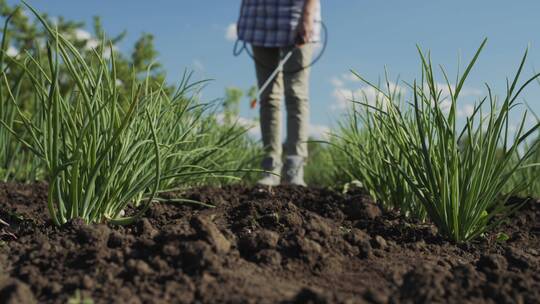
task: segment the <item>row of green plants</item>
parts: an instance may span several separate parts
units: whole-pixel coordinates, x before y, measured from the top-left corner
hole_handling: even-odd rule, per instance
[[[334,147],[348,158],[341,170],[358,180],[383,207],[401,211],[404,215],[423,220],[428,219],[435,224],[442,235],[457,242],[467,242],[483,234],[503,221],[520,206],[506,203],[511,195],[525,195],[540,196],[540,171],[538,167],[540,159],[539,121],[527,129],[527,110],[520,120],[515,134],[510,129],[510,112],[519,105],[518,98],[525,88],[539,78],[537,74],[520,84],[520,79],[527,55],[523,57],[515,77],[508,84],[505,95],[499,104],[490,87],[486,86],[488,95],[476,104],[473,112],[463,124],[458,123],[458,105],[461,91],[486,42],[484,41],[462,74],[458,75],[453,85],[443,68],[441,73],[445,80],[446,88],[439,87],[430,57],[419,48],[422,68],[420,79],[407,84],[413,95],[406,99],[388,81],[382,86],[373,84],[358,75],[359,79],[376,90],[380,96],[374,101],[364,99],[356,101],[349,115],[334,136]],[[444,96],[443,89],[450,95]],[[449,102],[449,108],[444,107]]]
[[[187,73],[176,88],[171,89],[165,81],[152,76],[152,65],[148,65],[146,74],[133,76],[128,83],[119,83],[117,61],[112,42],[108,46],[110,56],[105,56],[105,43],[92,50],[92,54],[82,54],[80,50],[67,36],[62,34],[42,16],[29,7],[48,34],[44,54],[38,48],[15,57],[7,56],[9,16],[4,27],[1,58],[0,111],[2,152],[0,156],[4,179],[17,177],[17,170],[23,171],[19,164],[33,167],[27,172],[39,171],[49,184],[48,209],[54,224],[61,225],[74,218],[81,218],[89,223],[108,221],[115,223],[129,223],[142,216],[152,202],[159,200],[160,193],[197,185],[241,178],[241,168],[247,168],[253,155],[247,155],[253,145],[245,135],[246,129],[232,122],[225,124],[216,121],[215,106],[202,103],[197,96],[204,83],[192,81]],[[123,216],[129,204],[138,207],[137,213]]]
[[[19,24],[17,11],[10,11],[4,27],[0,57],[0,179],[5,180],[46,180],[49,184],[48,209],[54,222],[59,226],[74,218],[81,218],[90,223],[102,222],[129,223],[142,216],[152,203],[161,200],[162,193],[199,185],[219,184],[237,180],[252,181],[256,179],[253,168],[260,160],[259,144],[246,135],[246,128],[237,124],[238,104],[243,92],[228,89],[224,105],[225,110],[220,119],[215,105],[202,103],[199,96],[206,82],[193,82],[187,72],[177,87],[171,87],[150,60],[151,40],[143,39],[138,43],[139,53],[129,64],[114,48],[114,41],[100,34],[100,43],[90,50],[84,49],[66,33],[67,23],[58,22],[54,28],[46,18],[30,8],[33,12],[47,39],[17,56],[8,56],[8,47],[13,36],[9,31],[10,22]],[[352,181],[358,181],[384,209],[398,211],[409,217],[433,222],[444,236],[457,242],[470,241],[499,224],[520,206],[507,204],[507,197],[514,195],[540,197],[540,146],[539,124],[526,128],[527,115],[523,117],[516,133],[512,133],[509,127],[510,114],[523,90],[536,79],[538,74],[519,85],[526,55],[500,104],[488,86],[488,95],[476,104],[472,115],[459,124],[457,111],[461,91],[484,46],[484,42],[464,71],[452,83],[443,69],[446,88],[439,86],[430,57],[419,49],[422,67],[420,80],[406,84],[413,94],[406,96],[387,80],[383,85],[374,85],[357,74],[359,79],[379,92],[374,100],[362,99],[352,102],[351,110],[340,123],[328,143],[310,142],[310,156],[306,170],[306,179],[310,185],[337,187]],[[136,207],[137,213],[123,216],[129,204]]]

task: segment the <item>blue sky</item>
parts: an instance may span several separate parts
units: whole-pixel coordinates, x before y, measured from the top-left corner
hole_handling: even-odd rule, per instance
[[[485,37],[490,39],[466,87],[466,95],[460,107],[464,116],[469,110],[471,104],[485,93],[484,82],[491,84],[497,92],[504,92],[506,77],[512,76],[525,49],[530,47],[530,55],[525,70],[525,76],[531,76],[535,67],[540,71],[540,0],[505,1],[501,0],[455,0],[451,1],[429,0],[390,0],[386,1],[322,0],[323,19],[329,30],[327,51],[321,61],[312,69],[311,90],[311,116],[314,134],[334,124],[343,112],[344,99],[352,92],[368,92],[360,83],[351,79],[348,70],[353,69],[374,83],[383,74],[385,66],[394,77],[399,75],[402,80],[410,81],[419,75],[419,64],[416,45],[431,50],[433,61],[446,67],[451,75],[455,74],[459,56],[465,61],[469,59]],[[71,19],[85,21],[90,27],[93,15],[101,15],[107,32],[113,35],[125,29],[129,34],[119,47],[128,53],[135,41],[143,31],[154,34],[157,49],[171,81],[177,80],[185,68],[194,69],[197,78],[211,78],[215,80],[204,90],[204,98],[211,99],[222,97],[225,86],[236,86],[247,89],[255,82],[253,64],[246,55],[236,58],[232,56],[233,42],[226,38],[227,29],[236,21],[241,0],[156,0],[152,1],[138,0],[121,1],[101,0],[84,1],[62,0],[28,0],[34,7],[53,16],[61,15]],[[523,97],[539,113],[540,85],[534,84]],[[257,112],[249,109],[247,98],[242,106],[241,116],[251,118],[258,116]],[[7,3],[18,3],[11,0]]]

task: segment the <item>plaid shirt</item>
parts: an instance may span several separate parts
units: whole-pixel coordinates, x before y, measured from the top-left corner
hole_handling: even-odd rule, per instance
[[[242,4],[239,19],[237,23],[238,38],[253,45],[261,47],[285,47],[294,45],[295,40],[299,23],[302,16],[305,0],[242,0]],[[321,16],[320,18],[320,2],[316,4],[315,21],[311,42],[316,42],[320,40],[320,24]]]

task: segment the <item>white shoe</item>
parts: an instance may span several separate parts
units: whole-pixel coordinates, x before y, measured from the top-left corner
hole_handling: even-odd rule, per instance
[[[273,158],[264,158],[262,164],[262,169],[268,172],[262,172],[262,178],[256,182],[257,184],[267,186],[279,186],[281,177],[280,176],[282,165],[278,162],[273,160]]]
[[[280,177],[279,175],[275,175],[271,173],[265,173],[267,172],[263,173],[263,177],[257,181],[257,184],[267,186],[278,186],[280,183]]]
[[[304,180],[304,158],[300,156],[287,156],[285,162],[285,176],[284,184],[288,184],[306,187],[307,186]]]

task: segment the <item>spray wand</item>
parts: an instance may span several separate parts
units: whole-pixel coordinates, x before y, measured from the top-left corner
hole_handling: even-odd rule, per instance
[[[307,65],[291,71],[283,71],[283,66],[284,66],[291,56],[295,48],[288,52],[278,65],[278,66],[257,92],[255,98],[251,100],[250,105],[252,109],[256,107],[258,99],[260,101],[260,96],[280,71],[284,73],[295,73],[304,69],[308,68],[312,66],[319,61],[325,52],[327,46],[328,40],[328,30],[325,24],[321,21],[316,21],[319,22],[323,31],[323,35],[322,46],[320,51],[318,55]],[[251,51],[246,47],[247,43],[237,39],[234,45],[233,54],[236,58],[238,56],[245,50],[249,57],[262,66],[266,66],[263,62],[259,62],[253,55]]]
[[[295,49],[292,49],[292,50],[288,52],[282,60],[281,60],[276,68],[264,83],[258,90],[255,98],[251,100],[250,106],[252,109],[256,108],[257,102],[259,100],[262,93],[268,86],[271,83],[278,73],[282,71],[285,64],[289,59],[292,55],[292,54]]]

